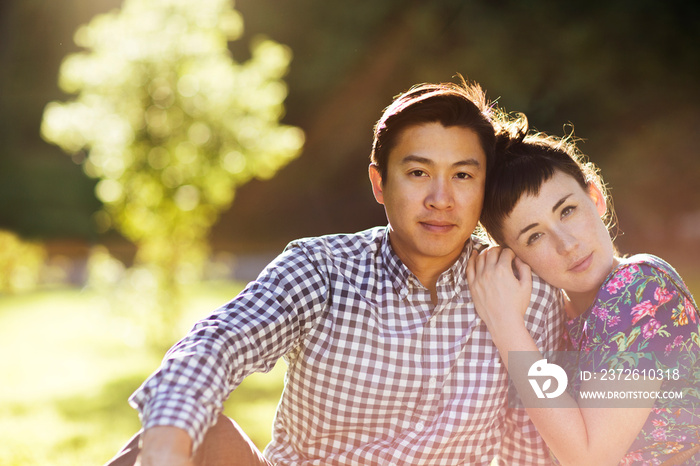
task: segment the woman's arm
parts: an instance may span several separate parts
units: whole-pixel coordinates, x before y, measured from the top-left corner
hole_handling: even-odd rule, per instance
[[[618,464],[642,428],[651,409],[651,405],[641,408],[583,408],[566,392],[556,399],[556,407],[533,407],[543,405],[543,400],[537,400],[527,377],[527,368],[543,357],[524,325],[523,316],[528,306],[531,290],[531,273],[529,267],[514,256],[511,250],[494,248],[470,258],[467,271],[467,277],[477,311],[486,324],[533,422],[547,444],[561,463],[565,465],[594,465]],[[660,387],[660,381],[644,381],[636,386],[638,390],[655,391]],[[509,352],[518,351],[517,367],[509,366]],[[518,271],[519,279],[513,272],[513,266]]]

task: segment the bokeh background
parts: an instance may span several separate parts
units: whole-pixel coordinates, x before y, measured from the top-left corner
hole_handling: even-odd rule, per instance
[[[582,150],[599,166],[611,187],[618,219],[617,244],[622,253],[649,252],[665,257],[680,271],[696,295],[700,290],[700,156],[700,3],[683,0],[568,0],[443,0],[430,2],[402,0],[335,2],[324,0],[237,0],[233,5],[244,21],[242,36],[227,45],[235,62],[251,59],[250,45],[264,37],[288,46],[292,59],[284,79],[288,90],[281,122],[304,130],[305,144],[297,157],[266,180],[254,178],[238,187],[232,205],[223,210],[207,237],[216,280],[192,282],[182,296],[184,322],[227,300],[290,240],[298,237],[359,230],[386,222],[383,211],[373,200],[366,174],[373,124],[393,96],[418,82],[453,80],[457,72],[484,86],[488,96],[510,111],[524,112],[534,128],[560,135],[574,128]],[[79,464],[105,461],[138,423],[124,399],[156,365],[163,352],[148,345],[148,332],[110,297],[89,286],[89,263],[99,245],[115,268],[131,266],[137,248],[119,232],[100,224],[101,201],[95,193],[96,181],[83,171],[84,154],[69,154],[42,138],[40,128],[47,103],[75,99],[58,87],[59,68],[65,57],[80,50],[74,41],[75,31],[96,16],[122,7],[119,0],[6,0],[0,6],[0,228],[6,236],[0,269],[7,278],[11,260],[50,266],[29,286],[3,289],[0,295],[0,395],[9,402],[0,404],[0,433],[9,440],[0,447],[0,464]],[[259,417],[272,412],[282,369],[268,379],[256,379],[241,393],[251,410],[235,413],[260,428],[254,439],[263,445],[270,429]],[[186,323],[173,323],[174,335],[187,329]]]

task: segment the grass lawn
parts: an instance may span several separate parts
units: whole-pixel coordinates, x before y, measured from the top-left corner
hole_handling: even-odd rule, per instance
[[[137,414],[127,403],[127,398],[159,364],[163,354],[146,348],[144,333],[127,320],[111,314],[102,299],[93,293],[77,290],[54,290],[16,296],[0,297],[0,434],[3,443],[0,449],[0,466],[55,465],[103,465],[140,426]],[[282,386],[284,364],[280,363],[270,374],[255,374],[246,380],[227,403],[225,412],[236,419],[261,448],[269,441],[272,419]],[[193,321],[235,296],[241,287],[231,284],[208,284],[194,286],[188,293],[188,314],[183,320],[181,333],[185,332]]]

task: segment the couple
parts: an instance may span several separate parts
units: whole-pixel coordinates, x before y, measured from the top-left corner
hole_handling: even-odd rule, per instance
[[[508,351],[528,351],[546,355],[563,347],[565,319],[577,350],[609,351],[613,331],[630,331],[653,320],[661,325],[655,336],[681,349],[694,345],[691,334],[698,331],[697,309],[679,277],[666,263],[647,255],[618,260],[600,216],[607,211],[602,184],[577,171],[578,161],[567,142],[528,135],[525,127],[494,112],[478,85],[422,84],[397,97],[376,123],[369,175],[375,197],[385,208],[389,226],[350,234],[296,240],[233,300],[193,327],[189,334],[169,351],[160,367],[130,399],[140,413],[144,429],[108,464],[170,465],[458,465],[512,465],[551,464],[549,449],[566,464],[614,464],[637,453],[667,459],[699,442],[685,430],[698,423],[692,412],[680,425],[664,412],[635,409],[586,413],[578,409],[549,410],[508,402]],[[223,400],[249,374],[270,369],[281,356],[288,364],[284,391],[274,420],[272,441],[261,454],[234,421],[221,415]],[[647,440],[651,428],[664,419],[677,444],[673,451]],[[638,303],[613,298],[644,280],[643,303],[656,299],[654,311],[638,311]],[[491,236],[510,249],[485,249],[486,243],[471,235],[481,217]],[[603,308],[620,322],[599,327],[597,320]],[[686,325],[672,326],[670,313],[686,315]]]

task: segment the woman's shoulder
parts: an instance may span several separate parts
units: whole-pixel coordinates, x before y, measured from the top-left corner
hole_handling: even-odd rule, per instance
[[[676,275],[678,274],[671,264],[659,257],[652,254],[644,253],[637,254],[627,257],[620,258],[620,268],[625,267],[646,267],[671,272]]]
[[[618,266],[614,269],[601,286],[601,290],[613,295],[618,293],[621,289],[627,288],[641,282],[655,281],[660,284],[667,282],[669,286],[680,288],[680,289],[688,293],[688,289],[680,276],[673,266],[663,259],[651,254],[637,254],[627,257],[621,258]]]
[[[642,346],[651,348],[650,344],[666,346],[669,339],[673,340],[679,333],[689,329],[686,325],[690,321],[697,326],[697,308],[690,293],[675,269],[664,260],[650,254],[640,254],[621,259],[619,266],[614,270],[600,289],[597,297],[590,310],[590,315],[586,323],[589,329],[591,345],[598,341],[602,349],[621,351]]]

